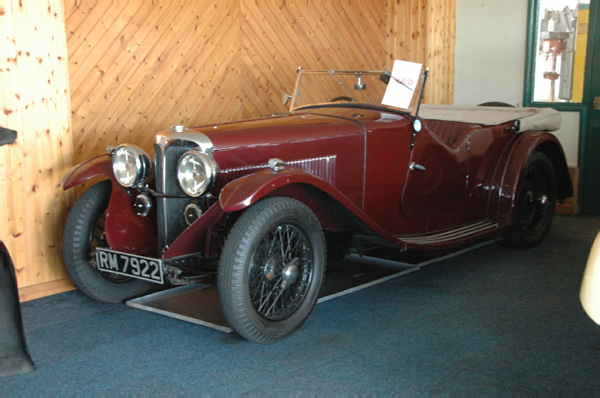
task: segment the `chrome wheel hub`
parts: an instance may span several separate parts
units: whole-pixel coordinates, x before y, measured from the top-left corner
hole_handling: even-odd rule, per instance
[[[285,289],[296,281],[298,277],[298,268],[297,264],[299,260],[297,256],[289,264],[285,266],[282,272],[282,280],[281,289]]]

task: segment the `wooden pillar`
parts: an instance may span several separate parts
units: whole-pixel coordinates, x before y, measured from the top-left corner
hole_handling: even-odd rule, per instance
[[[389,0],[388,5],[388,57],[386,63],[387,68],[391,69],[394,60],[398,59],[421,63],[429,68],[429,76],[423,102],[438,104],[454,104],[455,31],[456,11],[456,0]]]
[[[0,237],[8,248],[14,262],[21,298],[25,300],[66,290],[70,285],[62,265],[61,240],[65,211],[72,199],[60,186],[61,177],[71,165],[73,152],[70,125],[69,81],[63,7],[61,0],[33,1],[20,1],[0,0],[0,86],[2,90],[0,97],[0,125],[18,132],[17,140],[14,144],[0,147]]]
[[[456,17],[456,0],[427,0],[427,15],[426,64],[429,68],[429,74],[425,97],[428,103],[439,104],[454,104],[455,45]]]

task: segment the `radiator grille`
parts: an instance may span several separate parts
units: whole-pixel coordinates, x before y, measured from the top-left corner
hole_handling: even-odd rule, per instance
[[[318,177],[335,186],[335,171],[336,155],[331,156],[327,156],[303,159],[287,161],[285,163],[287,167],[300,169]],[[268,168],[268,164],[249,165],[221,170],[220,174],[227,175],[227,180],[232,180],[247,174],[255,172],[259,170]]]
[[[187,227],[183,213],[185,207],[191,200],[187,197],[180,198],[174,197],[159,197],[157,200],[157,219],[159,238],[159,242],[163,248],[168,247],[176,237],[180,235]],[[185,195],[178,182],[177,177],[177,167],[179,158],[186,152],[194,148],[183,146],[168,146],[164,148],[164,152],[158,145],[155,145],[156,172],[156,190],[159,194],[168,195]]]

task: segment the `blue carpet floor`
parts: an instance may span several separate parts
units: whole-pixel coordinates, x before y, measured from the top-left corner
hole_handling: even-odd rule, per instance
[[[0,396],[129,395],[169,396],[228,395],[379,395],[383,396],[460,395],[600,395],[600,328],[587,317],[579,302],[578,293],[589,250],[600,225],[599,217],[559,217],[555,221],[548,238],[540,247],[524,251],[514,250],[498,242],[425,267],[418,271],[358,292],[319,304],[304,326],[289,338],[269,346],[250,343],[236,336],[118,304],[112,305],[95,302],[75,291],[24,303],[22,309],[27,342],[37,370],[27,374],[0,379]]]

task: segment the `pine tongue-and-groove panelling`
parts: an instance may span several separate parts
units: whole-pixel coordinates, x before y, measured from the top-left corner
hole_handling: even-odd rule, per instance
[[[59,191],[58,180],[68,165],[105,153],[106,146],[124,142],[134,142],[151,153],[154,134],[176,124],[196,125],[245,119],[287,110],[280,100],[283,92],[292,92],[298,66],[308,69],[390,69],[395,58],[424,63],[431,68],[424,101],[434,103],[453,103],[455,0],[218,0],[175,1],[159,0],[53,0],[64,8],[64,31],[61,18],[46,16],[38,19],[45,29],[55,29],[57,37],[67,41],[69,85],[56,89],[70,91],[71,126],[61,124],[47,136],[32,129],[23,130],[23,142],[35,141],[43,164],[52,164],[52,176],[47,187],[28,197],[25,189],[13,196],[14,206],[2,212],[2,221],[10,231],[32,230],[16,255],[19,286],[26,289],[65,278],[60,252],[65,210],[73,201]],[[11,156],[9,165],[3,164],[4,187],[8,178],[38,179],[37,167],[21,169],[21,162]],[[34,220],[19,224],[18,215],[39,207],[45,201],[52,200],[53,218],[49,224]],[[33,71],[22,81],[40,79],[36,84],[47,84],[45,75]],[[25,10],[18,1],[0,0],[5,8]],[[25,299],[54,292],[36,288],[35,293],[21,294]],[[68,107],[62,104],[49,111],[58,112],[68,119]],[[38,241],[51,248],[49,254],[37,249]],[[21,26],[31,30],[31,21],[25,20]],[[14,248],[14,239],[8,234],[9,245]],[[40,39],[41,53],[46,44]],[[49,117],[43,110],[38,116]]]
[[[125,141],[134,142],[150,151],[154,133],[176,124],[190,125],[238,119],[241,115],[241,95],[240,10],[238,1],[158,1],[89,1],[75,2],[65,1],[67,39],[71,80],[73,136],[76,162],[104,152],[107,145]]]
[[[453,51],[447,52],[441,39],[430,37],[444,33],[444,40],[454,34],[438,20],[444,16],[453,24],[453,0],[412,0],[402,1],[380,0],[358,1],[346,0],[324,1],[290,0],[153,1],[65,1],[65,16],[70,70],[73,135],[76,162],[104,152],[107,145],[126,141],[135,142],[150,152],[154,133],[176,124],[195,125],[244,119],[286,111],[280,97],[293,89],[298,66],[308,69],[387,69],[398,58],[426,63],[431,60],[437,69],[430,71],[430,87],[426,93],[428,102],[452,102]],[[445,79],[443,92],[433,88],[438,75]]]
[[[17,132],[16,143],[0,147],[0,238],[6,246],[12,258],[20,287],[30,287],[27,298],[51,294],[65,290],[65,272],[62,262],[60,239],[67,208],[73,201],[73,193],[64,192],[60,187],[62,176],[73,164],[73,153],[69,111],[69,80],[62,0],[33,1],[29,2],[0,0],[0,111],[0,126]]]

